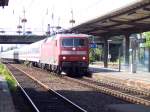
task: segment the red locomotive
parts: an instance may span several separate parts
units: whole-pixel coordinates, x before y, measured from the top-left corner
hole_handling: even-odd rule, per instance
[[[83,74],[87,73],[89,62],[89,50],[88,35],[80,34],[55,34],[57,35],[53,35],[45,39],[32,44],[26,46],[16,50],[5,52],[1,54],[1,57],[4,58],[16,59],[22,61],[27,61],[31,63],[35,66],[41,67],[57,73],[59,74],[63,71],[69,74],[75,73],[76,74]],[[8,56],[9,54],[9,58]]]

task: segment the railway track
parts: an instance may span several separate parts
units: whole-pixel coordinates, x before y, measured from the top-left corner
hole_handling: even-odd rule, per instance
[[[79,83],[85,86],[91,87],[95,90],[99,92],[105,93],[106,94],[111,95],[124,100],[135,104],[140,104],[148,106],[150,106],[150,95],[149,91],[139,90],[133,87],[119,84],[117,83],[111,82],[107,80],[101,80],[97,81],[93,79],[87,77],[77,78],[73,78],[66,76],[62,76],[61,74],[61,78],[62,78],[69,81]],[[52,73],[53,75],[58,76],[60,76],[55,73]]]
[[[61,78],[63,78],[64,79],[72,82],[72,81],[83,85],[86,86],[90,87],[99,92],[105,93],[106,94],[111,95],[124,100],[135,104],[140,104],[148,106],[150,106],[150,93],[149,93],[146,91],[141,91],[131,87],[121,85],[113,83],[106,81],[96,81],[92,79],[86,77],[80,78],[77,79],[65,76]]]
[[[27,74],[24,73],[26,72],[21,71],[18,69],[9,64],[6,64],[6,65],[9,70],[13,75],[13,76],[17,81],[19,86],[23,92],[25,96],[28,100],[32,106],[34,111],[39,112],[63,112],[61,111],[68,112],[87,112],[87,111],[83,109],[66,98],[42,83],[34,78],[35,77],[30,76]]]
[[[95,83],[96,84],[101,86],[102,85],[103,85],[115,88],[118,90],[119,89],[126,92],[130,92],[141,95],[148,96],[146,97],[150,96],[150,92],[147,90],[141,90],[137,89],[134,87],[128,86],[120,83],[116,81],[111,81],[111,82],[106,79],[107,80],[104,79],[100,80],[96,80],[86,77],[84,77],[84,80],[86,80],[90,82],[90,81]]]
[[[99,92],[101,92],[109,95],[114,96],[120,99],[136,104],[140,104],[148,106],[150,106],[150,93],[148,91],[140,90],[137,89],[132,87],[119,84],[115,83],[105,80],[101,80],[97,81],[90,78],[85,77],[81,78],[73,78],[66,76],[62,76],[60,77],[64,79],[65,80],[67,80],[72,82],[72,81],[83,85],[86,86],[90,87]],[[57,76],[56,73],[52,73],[53,75]],[[43,70],[39,69],[37,69],[41,71]]]

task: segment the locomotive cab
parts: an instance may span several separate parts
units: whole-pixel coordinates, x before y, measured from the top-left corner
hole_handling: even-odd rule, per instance
[[[83,36],[79,36],[81,35],[77,36],[73,36],[63,37],[60,39],[60,55],[59,60],[60,58],[60,63],[62,70],[63,71],[67,73],[68,74],[72,73],[76,73],[77,75],[79,74],[83,74],[87,73],[87,71],[89,63],[88,64],[89,60],[88,55],[89,54],[88,47],[88,38]]]

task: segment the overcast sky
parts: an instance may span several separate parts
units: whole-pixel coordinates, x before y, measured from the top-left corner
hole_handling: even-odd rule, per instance
[[[0,26],[0,30],[4,28],[4,30],[12,31],[16,31],[17,29],[17,25],[19,25],[19,17],[23,18],[23,11],[25,8],[25,13],[27,21],[26,25],[26,29],[29,30],[45,31],[47,28],[47,24],[56,25],[60,25],[65,28],[71,27],[71,23],[70,25],[69,21],[71,18],[71,9],[73,9],[73,13],[75,21],[76,21],[75,25],[77,25],[84,22],[100,16],[124,6],[125,6],[136,1],[136,2],[141,0],[9,0],[9,5],[3,9],[4,8],[0,8],[0,19],[1,17]],[[52,21],[52,13],[54,13],[54,18]]]

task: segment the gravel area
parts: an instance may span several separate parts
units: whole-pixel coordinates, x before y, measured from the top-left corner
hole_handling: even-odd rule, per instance
[[[58,77],[54,76],[49,73],[43,71],[37,70],[39,69],[28,68],[24,66],[20,65],[14,65],[16,66],[24,71],[29,74],[31,74],[39,80],[43,82],[49,86],[51,88],[55,90],[63,95],[83,108],[89,112],[111,112],[108,108],[107,106],[113,104],[127,104],[127,102],[120,100],[114,97],[110,96],[97,92],[92,89],[88,87],[83,87],[82,85],[72,82],[64,80]]]

